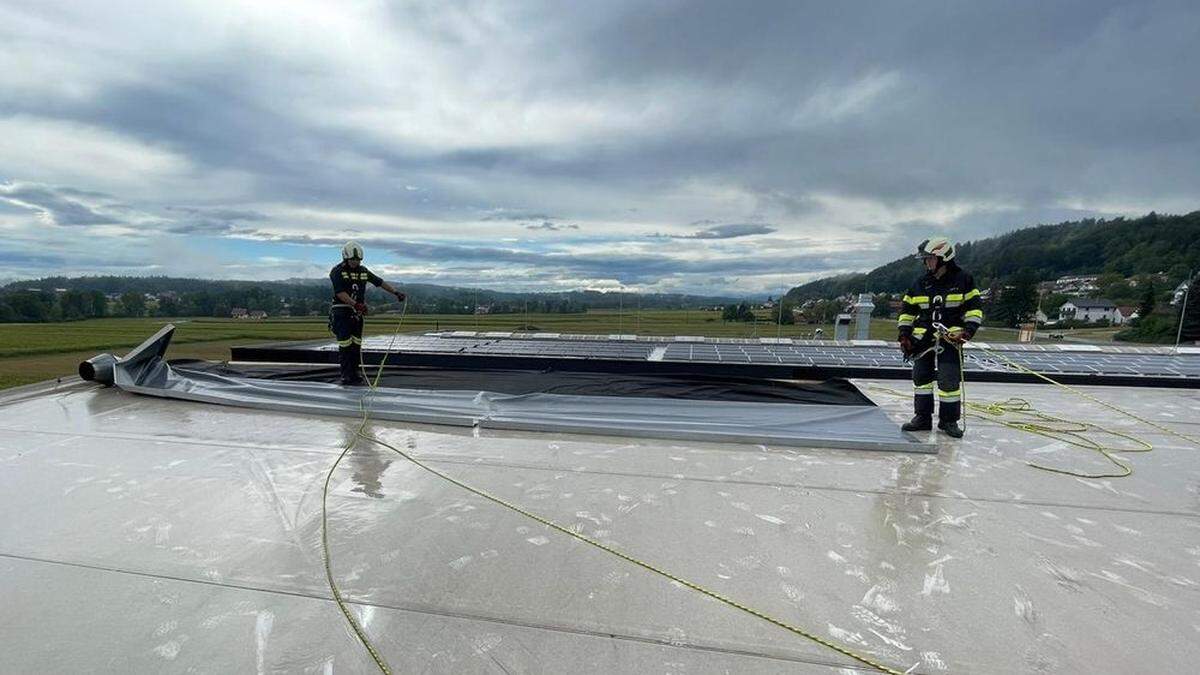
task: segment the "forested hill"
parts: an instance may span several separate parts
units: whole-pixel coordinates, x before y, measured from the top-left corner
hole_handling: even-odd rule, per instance
[[[1020,271],[1029,271],[1039,280],[1048,280],[1067,275],[1099,274],[1111,272],[1127,276],[1165,272],[1173,282],[1185,279],[1191,269],[1200,269],[1200,210],[1184,215],[1174,216],[1151,213],[1138,219],[1084,220],[1025,228],[996,237],[959,244],[957,257],[961,265],[973,273],[980,289],[1007,280]],[[796,301],[833,297],[858,292],[893,293],[903,292],[921,269],[910,254],[864,274],[845,275],[817,280],[792,288],[787,297]]]

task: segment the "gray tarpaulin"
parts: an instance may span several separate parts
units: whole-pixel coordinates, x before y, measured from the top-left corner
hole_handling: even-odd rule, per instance
[[[537,393],[517,395],[483,391],[382,388],[371,390],[318,382],[298,382],[231,376],[218,373],[177,371],[162,359],[175,328],[168,325],[113,366],[113,382],[122,389],[138,394],[268,410],[329,415],[358,416],[366,405],[373,419],[544,432],[580,433],[678,439],[918,452],[936,452],[934,444],[919,442],[899,430],[883,411],[872,405],[835,405],[683,400],[663,398],[570,395]]]

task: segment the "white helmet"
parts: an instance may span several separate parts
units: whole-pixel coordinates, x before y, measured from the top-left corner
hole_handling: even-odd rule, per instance
[[[948,238],[943,236],[936,236],[925,240],[919,244],[917,256],[921,258],[928,256],[932,256],[940,258],[942,262],[947,262],[955,258],[956,250],[954,242]]]
[[[364,257],[364,251],[361,245],[354,241],[349,241],[342,247],[342,256],[343,260],[352,259],[362,260]]]

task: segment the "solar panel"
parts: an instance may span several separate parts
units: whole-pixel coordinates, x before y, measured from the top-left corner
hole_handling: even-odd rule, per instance
[[[839,342],[785,338],[703,338],[696,336],[575,335],[571,334],[450,331],[420,335],[374,336],[364,339],[364,352],[377,353],[389,349],[417,354],[465,355],[669,363],[751,364],[767,366],[822,367],[907,371],[910,366],[893,345],[879,341]],[[965,368],[969,372],[1015,372],[999,355],[1039,372],[1055,374],[1143,376],[1200,379],[1200,351],[1188,349],[1174,354],[1165,348],[1150,346],[1063,344],[1045,345],[1001,343],[986,343],[986,347],[999,356],[990,356],[973,345],[966,352]],[[281,349],[323,351],[337,350],[335,343],[277,346]]]

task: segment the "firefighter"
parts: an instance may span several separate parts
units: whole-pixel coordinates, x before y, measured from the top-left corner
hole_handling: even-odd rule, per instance
[[[965,342],[973,338],[983,320],[980,295],[972,275],[960,268],[955,260],[955,244],[946,237],[933,237],[922,242],[916,250],[925,267],[925,273],[914,282],[903,299],[903,306],[898,319],[899,343],[906,359],[913,362],[914,404],[915,416],[901,428],[905,431],[927,431],[932,429],[935,387],[938,400],[938,428],[952,438],[962,438],[963,431],[959,424],[962,414],[962,350]]]
[[[331,269],[330,276],[334,297],[330,312],[329,325],[338,342],[341,383],[347,386],[361,386],[365,384],[360,369],[364,317],[370,312],[365,302],[367,283],[373,284],[392,294],[401,302],[405,302],[406,296],[362,265],[364,254],[362,246],[351,240],[342,249],[342,262]]]

